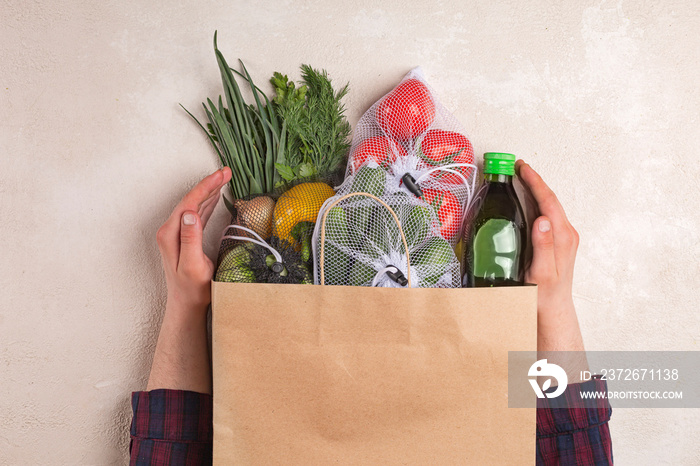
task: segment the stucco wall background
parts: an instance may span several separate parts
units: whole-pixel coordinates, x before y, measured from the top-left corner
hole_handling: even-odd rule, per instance
[[[236,1],[3,1],[0,5],[0,122],[0,443],[0,464],[123,464],[128,456],[129,392],[144,389],[166,296],[154,233],[183,194],[218,163],[204,136],[176,103],[195,110],[203,99],[220,95],[220,83],[211,41],[214,29],[219,29],[219,46],[231,62],[240,57],[261,85],[275,70],[297,77],[300,63],[326,68],[336,83],[351,83],[346,103],[351,124],[412,67],[420,64],[444,103],[466,127],[478,155],[489,150],[511,151],[530,162],[556,191],[582,238],[576,267],[575,299],[588,350],[699,350],[700,324],[697,308],[700,269],[699,112],[700,4],[694,1],[543,1],[406,2]],[[699,464],[700,410],[617,410],[613,413],[614,454],[618,464]],[[206,233],[207,251],[213,254],[226,214],[220,205]]]

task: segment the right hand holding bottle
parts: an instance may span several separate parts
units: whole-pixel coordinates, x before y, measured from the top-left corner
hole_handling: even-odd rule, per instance
[[[536,219],[532,228],[533,257],[531,265],[525,274],[525,281],[538,284],[538,351],[583,351],[583,343],[573,303],[572,286],[575,259],[580,236],[569,222],[564,211],[555,194],[546,184],[535,170],[522,160],[517,160],[515,169],[523,183],[528,187],[537,203],[541,216]]]

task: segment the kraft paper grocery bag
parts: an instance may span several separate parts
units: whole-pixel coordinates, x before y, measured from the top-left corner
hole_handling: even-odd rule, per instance
[[[332,286],[213,283],[214,465],[402,465],[535,464],[535,410],[508,408],[508,350],[536,350],[536,286],[469,289],[406,289]]]

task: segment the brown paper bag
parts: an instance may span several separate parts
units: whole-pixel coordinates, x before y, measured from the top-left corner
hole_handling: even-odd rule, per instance
[[[213,283],[214,465],[324,465],[328,464],[385,465],[529,464],[535,461],[535,409],[508,408],[508,350],[536,350],[536,310],[537,290],[535,286],[468,289],[405,289],[331,286]]]

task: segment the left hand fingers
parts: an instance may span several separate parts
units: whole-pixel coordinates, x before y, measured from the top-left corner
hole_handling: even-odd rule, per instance
[[[188,210],[199,212],[202,204],[212,197],[218,198],[219,191],[228,181],[231,176],[231,172],[229,168],[224,168],[213,173],[205,178],[190,191],[175,208],[170,216],[163,225],[159,231],[159,244],[164,252],[171,255],[180,248],[175,245],[179,245],[180,239],[180,226],[182,215]],[[177,258],[174,258],[174,264],[178,262]]]
[[[193,189],[189,191],[175,208],[171,215],[166,222],[167,224],[178,225],[183,213],[187,210],[198,211],[201,205],[213,196],[218,196],[218,193],[223,186],[230,178],[230,170],[226,168],[217,171],[206,177],[196,185]]]
[[[203,229],[205,227],[215,208],[219,201],[219,197],[218,195],[205,202],[200,209],[199,215],[200,215]]]

